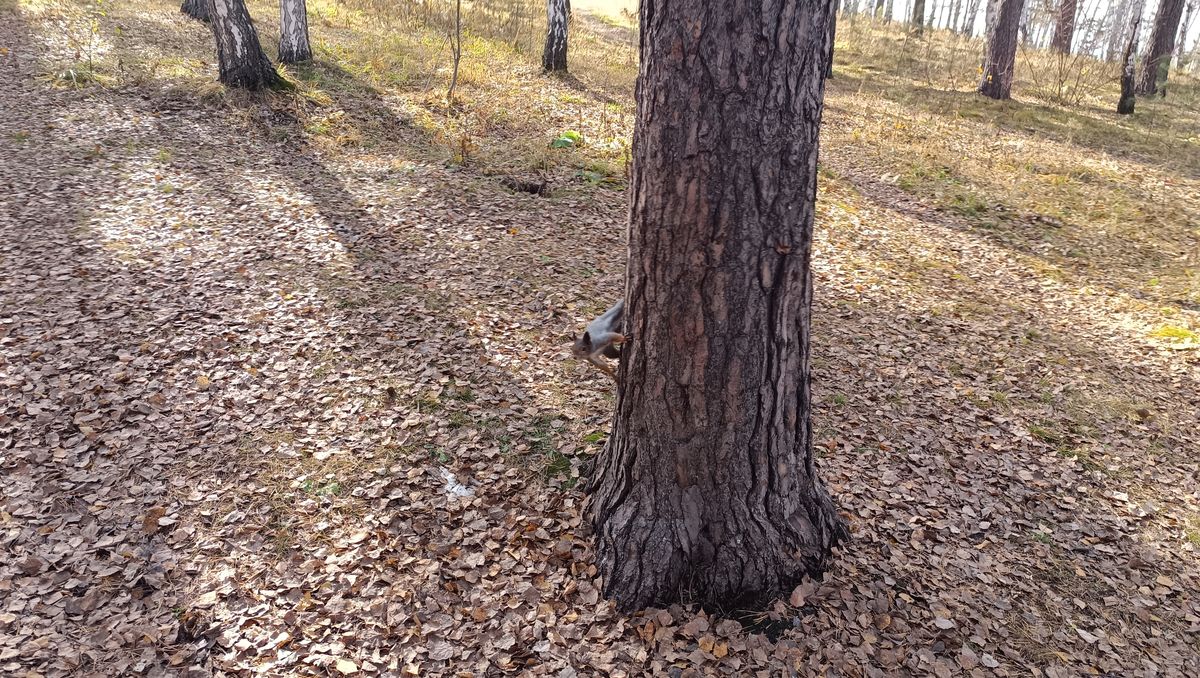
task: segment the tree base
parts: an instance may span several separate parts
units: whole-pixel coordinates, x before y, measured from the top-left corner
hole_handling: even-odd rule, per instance
[[[255,90],[270,89],[278,87],[283,81],[270,63],[264,59],[264,63],[256,64],[248,64],[241,67],[228,70],[222,70],[218,80],[227,87]]]
[[[553,73],[564,74],[568,72],[567,64],[565,56],[564,54],[561,58],[543,58],[543,71],[546,73]]]
[[[307,46],[296,49],[286,48],[281,44],[279,51],[279,62],[284,64],[293,65],[311,61],[313,57],[311,50]]]

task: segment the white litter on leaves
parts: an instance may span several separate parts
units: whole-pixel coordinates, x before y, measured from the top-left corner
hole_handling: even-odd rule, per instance
[[[442,476],[446,481],[445,490],[447,494],[459,497],[465,497],[474,496],[474,490],[458,482],[455,474],[443,467],[440,470]]]

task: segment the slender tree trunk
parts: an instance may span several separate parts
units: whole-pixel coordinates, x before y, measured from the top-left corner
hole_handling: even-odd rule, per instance
[[[954,0],[948,26],[951,30],[957,33],[960,32],[960,17],[963,6],[963,0]]]
[[[992,0],[1000,6],[996,11],[994,24],[987,37],[987,49],[979,91],[986,96],[997,100],[1010,98],[1012,82],[1015,68],[1015,58],[1017,47],[1018,29],[1024,0]]]
[[[626,331],[613,431],[598,464],[599,479],[592,501],[597,560],[608,594],[626,611],[685,599],[732,609],[761,602],[828,564],[831,546],[848,536],[815,467],[810,420],[809,335],[812,292],[811,245],[830,0],[774,4],[751,0],[641,0],[641,69],[638,80],[626,293]]]
[[[892,18],[894,7],[893,0],[886,0],[885,10],[884,15],[884,20],[885,24],[891,24]]]
[[[262,50],[259,39],[243,0],[208,0],[210,23],[217,47],[220,82],[228,86],[255,90],[274,86],[280,79],[271,62]]]
[[[548,26],[543,55],[543,69],[547,72],[567,72],[568,20],[570,9],[569,0],[547,0]]]
[[[1192,24],[1198,4],[1197,0],[1191,0],[1187,5],[1180,27],[1179,33],[1176,42],[1176,62],[1177,68],[1182,68],[1184,61],[1186,40]]]
[[[1167,80],[1170,59],[1175,47],[1175,41],[1183,11],[1184,0],[1161,0],[1156,15],[1153,29],[1150,36],[1137,86],[1137,93],[1144,95],[1154,94]]]
[[[280,25],[279,62],[287,64],[293,64],[311,60],[312,54],[309,40],[305,0],[280,0]]]
[[[454,31],[452,35],[452,76],[447,95],[447,102],[450,107],[454,104],[454,98],[453,96],[457,83],[461,58],[462,48],[461,17],[461,0],[455,0],[455,16]]]
[[[1123,44],[1122,38],[1127,37],[1125,33],[1131,23],[1129,15],[1130,13],[1132,0],[1117,0],[1117,4],[1110,12],[1111,20],[1109,24],[1105,56],[1106,60],[1111,61],[1117,57]]]
[[[1121,94],[1117,107],[1118,114],[1131,114],[1135,112],[1136,98],[1135,77],[1136,47],[1144,0],[1134,0],[1127,40],[1122,61]]]
[[[918,35],[923,33],[925,22],[925,0],[914,0],[910,19],[910,23],[913,27],[913,32]]]
[[[981,0],[969,0],[968,10],[963,22],[963,32],[969,36],[974,36],[974,28],[981,4]]]
[[[1028,7],[1026,5],[1022,10],[1018,24],[1018,32],[1021,44],[1028,46],[1030,42]]]
[[[181,7],[181,12],[190,17],[206,23],[209,21],[209,5],[208,0],[183,0]]]
[[[833,65],[836,35],[836,30],[838,10],[840,0],[831,0],[827,34],[825,38],[827,51],[825,65],[825,78],[833,78]]]
[[[886,5],[885,4],[885,0],[875,0],[873,11],[873,17],[877,20],[883,18]]]

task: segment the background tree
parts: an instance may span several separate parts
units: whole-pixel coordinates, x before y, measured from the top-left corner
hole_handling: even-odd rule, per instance
[[[1115,4],[1110,5],[1109,14],[1111,18],[1107,30],[1107,43],[1105,53],[1106,60],[1111,61],[1119,55],[1123,46],[1128,42],[1124,40],[1128,28],[1131,24],[1130,15],[1133,5],[1133,0],[1115,0]]]
[[[981,3],[981,0],[968,0],[967,9],[963,19],[962,32],[969,36],[973,36],[974,32],[974,27]]]
[[[913,32],[919,35],[923,32],[925,21],[925,0],[914,0],[910,17],[910,23],[913,27]]]
[[[181,8],[181,12],[190,17],[207,23],[209,19],[209,4],[208,0],[183,0]]]
[[[837,17],[840,0],[831,0],[828,27],[826,38],[827,48],[827,56],[825,64],[825,74],[826,78],[832,78],[833,74],[833,63],[836,35]]]
[[[547,72],[567,72],[568,20],[570,12],[569,0],[547,0],[548,25],[543,56],[543,69]]]
[[[794,585],[803,574],[820,570],[846,530],[815,470],[810,419],[809,332],[812,292],[811,252],[818,146],[831,0],[768,4],[757,0],[641,0],[641,53],[634,138],[625,324],[633,339],[624,346],[613,431],[598,465],[592,509],[605,592],[626,610],[688,598],[729,607],[749,603]]]
[[[305,0],[280,0],[280,23],[279,62],[287,64],[293,64],[311,60],[312,53],[309,41]]]
[[[1177,67],[1182,68],[1184,62],[1187,37],[1196,14],[1198,0],[1191,0],[1187,4],[1180,27],[1178,36],[1176,42],[1176,61]]]
[[[1184,0],[1160,0],[1152,31],[1147,46],[1137,86],[1137,93],[1144,95],[1154,94],[1167,80],[1170,58],[1174,51],[1175,41],[1183,11]]]
[[[1053,49],[1061,54],[1070,54],[1075,30],[1077,7],[1077,0],[1060,0],[1052,44]]]
[[[1121,93],[1117,108],[1119,114],[1134,114],[1136,102],[1135,70],[1137,38],[1143,10],[1143,0],[1135,0],[1132,4],[1132,11],[1127,39],[1122,60]]]
[[[271,62],[262,50],[258,36],[243,0],[208,0],[211,27],[217,47],[220,82],[228,86],[255,90],[273,86],[279,83],[280,79]]]
[[[1024,0],[991,0],[997,6],[993,25],[987,36],[986,54],[983,66],[983,72],[979,89],[980,93],[997,100],[1010,98],[1015,65],[1018,31]]]

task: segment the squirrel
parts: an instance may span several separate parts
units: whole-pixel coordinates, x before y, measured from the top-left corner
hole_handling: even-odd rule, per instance
[[[600,359],[600,355],[619,360],[620,351],[618,347],[628,339],[621,331],[624,312],[624,300],[620,300],[601,315],[588,323],[583,333],[575,342],[572,348],[572,353],[576,358],[586,360],[611,377],[616,381],[616,374],[613,368]]]

